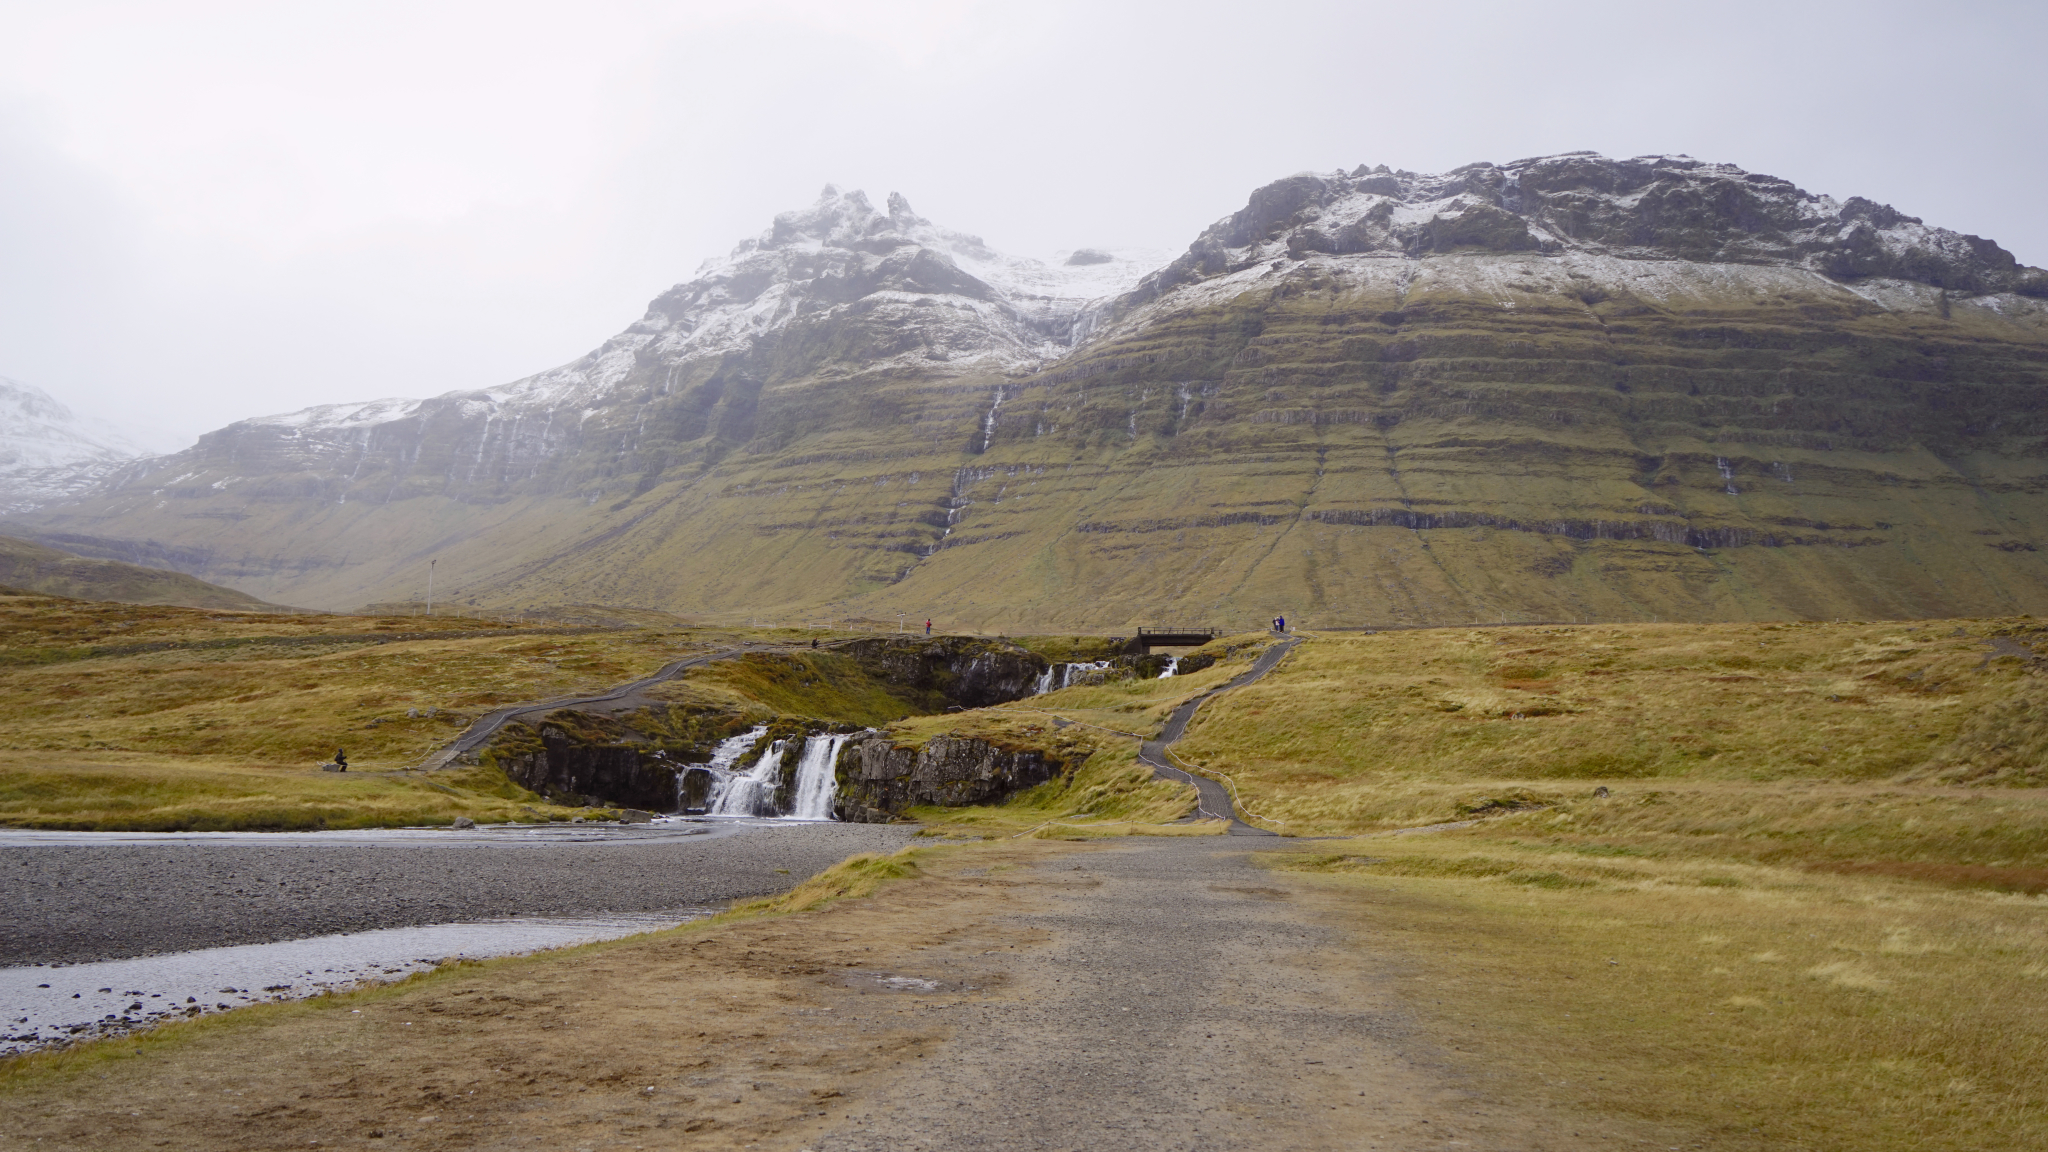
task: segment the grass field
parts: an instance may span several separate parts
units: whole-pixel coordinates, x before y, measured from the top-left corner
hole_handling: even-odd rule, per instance
[[[0,736],[0,822],[16,826],[147,830],[336,827],[570,817],[487,770],[396,776],[454,738],[474,718],[500,704],[600,691],[647,674],[682,655],[730,645],[737,635],[681,626],[538,625],[448,617],[254,614],[67,600],[40,596],[0,596],[0,690],[8,701],[8,727]],[[344,775],[316,770],[344,747],[352,770]]]
[[[1342,892],[1402,967],[1411,1001],[1493,1091],[1700,1131],[1728,1148],[2018,1148],[2048,1145],[2048,1098],[2036,1071],[2048,1045],[2048,789],[2048,711],[2040,653],[2048,629],[2022,619],[1892,623],[1607,626],[1433,630],[1313,636],[1265,680],[1207,703],[1176,753],[1231,782],[1259,822],[1291,836],[1354,837],[1267,854],[1269,864]],[[1397,830],[1447,823],[1463,826],[1422,834]]]
[[[2019,1150],[2048,1144],[2048,1099],[2037,1071],[2048,1044],[2048,919],[2040,899],[1866,876],[1817,873],[1795,865],[1736,864],[1712,855],[1660,850],[1628,838],[1597,840],[1553,835],[1539,816],[1516,816],[1474,832],[1339,841],[1309,853],[1269,853],[1272,867],[1311,874],[1348,895],[1401,972],[1407,998],[1497,1095],[1570,1106],[1702,1132],[1716,1148]]]

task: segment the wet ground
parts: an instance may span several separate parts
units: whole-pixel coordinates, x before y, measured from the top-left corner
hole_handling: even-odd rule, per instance
[[[364,984],[396,980],[454,958],[479,959],[538,951],[654,931],[713,914],[714,908],[692,912],[591,917],[535,917],[384,929],[263,944],[240,945],[109,961],[0,968],[0,1056],[130,1032],[168,1021],[269,1001],[296,999]]]
[[[0,940],[0,966],[89,962],[373,930],[511,917],[670,913],[781,891],[853,853],[897,850],[915,833],[915,827],[813,823],[677,821],[643,825],[506,826],[468,830],[381,830],[354,832],[177,834],[0,832],[0,904],[9,910]]]

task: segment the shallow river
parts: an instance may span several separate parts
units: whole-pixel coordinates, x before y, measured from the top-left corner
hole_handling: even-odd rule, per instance
[[[281,833],[89,833],[0,830],[0,898],[10,910],[0,945],[0,1053],[146,1026],[163,1019],[397,977],[451,958],[505,955],[655,930],[708,914],[731,900],[778,892],[856,852],[891,852],[908,841],[915,828],[811,822],[669,820],[643,825],[563,825]]]

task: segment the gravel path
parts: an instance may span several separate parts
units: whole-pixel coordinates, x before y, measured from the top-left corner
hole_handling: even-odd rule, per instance
[[[1003,918],[1014,930],[1046,941],[1043,946],[959,957],[933,950],[922,967],[898,968],[946,987],[1001,987],[999,996],[932,994],[923,1026],[949,1036],[905,1075],[849,1106],[847,1115],[807,1146],[821,1152],[1086,1149],[1090,1152],[1264,1149],[1532,1148],[1546,1146],[1514,1112],[1475,1099],[1389,988],[1379,957],[1361,951],[1292,881],[1249,864],[1242,841],[1161,838],[1127,840],[1112,848],[1047,860],[1011,875],[1033,899]],[[836,1006],[842,1026],[881,1028],[895,1006],[868,998]]]
[[[581,841],[442,833],[371,836],[268,834],[140,841],[132,834],[106,834],[110,842],[79,843],[80,833],[45,843],[0,843],[0,904],[9,909],[0,942],[0,965],[104,960],[233,944],[261,943],[328,934],[525,914],[574,915],[607,912],[660,912],[779,892],[854,853],[895,851],[914,835],[915,827],[847,824],[714,825],[708,834],[651,833],[633,828]]]
[[[1265,676],[1302,641],[1291,638],[1262,652],[1251,669],[1210,691],[1186,701],[1172,712],[1158,739],[1142,742],[1138,759],[1154,769],[1154,777],[1193,784],[1197,791],[1197,815],[1203,818],[1230,820],[1229,836],[1274,836],[1278,834],[1245,823],[1237,817],[1229,790],[1219,781],[1190,773],[1172,764],[1166,749],[1181,739],[1189,722],[1201,704],[1214,695],[1248,684]]]

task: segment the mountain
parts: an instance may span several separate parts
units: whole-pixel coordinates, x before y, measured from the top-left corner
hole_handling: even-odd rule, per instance
[[[0,536],[0,590],[16,590],[77,600],[108,601],[148,605],[173,605],[205,609],[251,611],[274,610],[278,608],[237,591],[212,585],[185,574],[102,559],[83,558],[26,541]]]
[[[921,614],[986,628],[1117,627],[1166,619],[1244,624],[1284,611],[1310,624],[1432,623],[1501,618],[1598,619],[1972,615],[2048,609],[2048,277],[1997,247],[1857,198],[1839,201],[1739,168],[1668,155],[1615,160],[1580,152],[1426,175],[1368,167],[1276,180],[1164,264],[1082,250],[1056,266],[1012,259],[918,217],[895,195],[884,212],[834,189],[654,301],[644,317],[581,361],[495,390],[319,409],[230,425],[186,452],[128,466],[88,495],[15,517],[16,530],[87,553],[152,559],[274,599],[328,606],[420,596],[428,557],[459,598],[509,606],[573,599],[706,612]]]
[[[0,376],[0,512],[17,511],[56,501],[89,489],[119,465],[146,454],[107,423],[80,417],[41,389]]]

